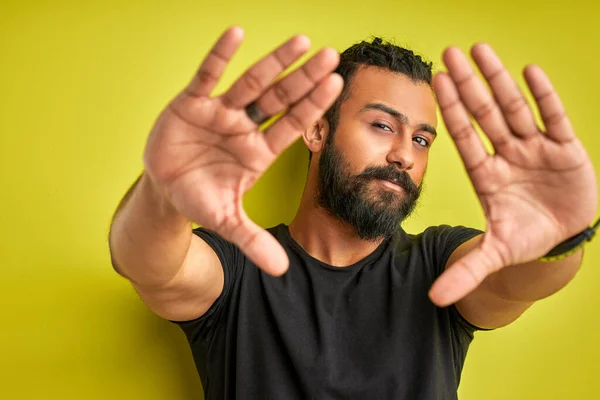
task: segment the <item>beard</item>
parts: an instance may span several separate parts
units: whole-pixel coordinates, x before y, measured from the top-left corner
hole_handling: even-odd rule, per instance
[[[360,238],[366,240],[375,241],[382,238],[386,239],[392,237],[397,230],[401,222],[409,216],[416,206],[421,192],[421,185],[417,186],[405,171],[400,171],[394,164],[383,167],[370,166],[358,175],[352,175],[350,171],[350,165],[329,137],[326,141],[323,151],[319,160],[318,179],[316,197],[316,203],[332,215],[347,223],[354,228]],[[376,180],[383,180],[392,181],[403,189],[403,193],[398,193],[382,187]]]

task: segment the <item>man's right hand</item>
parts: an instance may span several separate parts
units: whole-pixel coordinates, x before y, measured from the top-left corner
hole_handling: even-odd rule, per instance
[[[340,94],[343,84],[341,77],[333,72],[339,61],[337,51],[324,48],[298,69],[275,83],[278,76],[310,48],[309,39],[303,36],[293,37],[249,69],[221,96],[209,97],[230,59],[243,40],[243,31],[238,26],[225,31],[205,59],[187,88],[170,103],[159,117],[150,135],[144,155],[145,172],[158,192],[165,197],[178,212],[190,220],[216,232],[225,239],[237,245],[258,267],[270,275],[282,275],[288,268],[288,258],[275,238],[250,220],[242,208],[242,198],[278,155],[319,119]],[[253,102],[266,117],[288,110],[283,116],[263,132],[248,116],[245,108]]]

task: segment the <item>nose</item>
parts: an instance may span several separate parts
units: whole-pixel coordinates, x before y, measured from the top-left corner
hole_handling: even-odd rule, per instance
[[[411,135],[405,134],[399,134],[392,143],[392,147],[388,153],[387,158],[388,162],[396,165],[401,171],[407,171],[413,168],[414,164],[413,143]]]

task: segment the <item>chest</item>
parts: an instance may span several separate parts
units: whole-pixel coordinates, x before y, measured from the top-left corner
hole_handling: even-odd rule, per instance
[[[354,396],[358,393],[387,393],[384,398],[400,390],[411,390],[435,379],[431,375],[440,375],[453,384],[453,348],[450,322],[446,312],[434,306],[427,297],[430,280],[423,274],[393,263],[367,266],[358,271],[319,271],[305,265],[293,265],[284,277],[273,278],[257,272],[243,278],[239,292],[240,300],[237,304],[237,352],[244,355],[244,362],[252,363],[259,359],[261,365],[247,366],[251,369],[260,368],[262,374],[281,374],[284,369],[301,383],[301,387],[330,391],[336,396]]]

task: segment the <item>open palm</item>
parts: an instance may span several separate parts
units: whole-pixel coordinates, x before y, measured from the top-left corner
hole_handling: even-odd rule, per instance
[[[455,143],[484,210],[488,226],[479,247],[458,261],[441,276],[432,289],[433,298],[445,291],[449,303],[455,302],[477,287],[486,277],[504,267],[528,262],[539,258],[560,242],[584,230],[594,218],[598,200],[597,180],[591,161],[582,144],[576,137],[559,98],[547,77],[539,67],[529,66],[524,71],[524,76],[538,106],[546,131],[539,129],[527,102],[518,87],[491,48],[483,43],[473,47],[472,56],[490,86],[492,93],[476,75],[469,61],[459,49],[450,47],[443,56],[449,73],[440,73],[435,77],[434,87],[446,125]],[[495,155],[488,154],[471,122],[471,114],[493,144]]]
[[[234,243],[261,268],[271,274],[281,274],[286,270],[288,262],[285,252],[273,237],[250,220],[242,208],[242,197],[283,150],[292,143],[325,112],[339,94],[343,84],[341,77],[333,73],[340,56],[332,49],[325,49],[319,52],[298,69],[277,82],[272,83],[285,69],[309,49],[309,40],[302,36],[292,38],[254,65],[239,78],[226,93],[217,97],[209,97],[230,59],[242,41],[243,31],[235,26],[224,33],[210,52],[187,88],[175,98],[161,114],[150,135],[144,157],[146,172],[156,186],[179,212],[191,220],[218,233],[224,238]],[[268,117],[287,110],[285,114],[264,132],[248,116],[245,109],[252,102]]]

